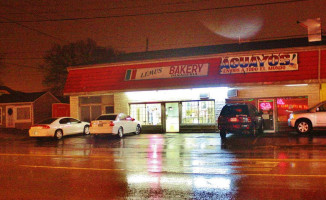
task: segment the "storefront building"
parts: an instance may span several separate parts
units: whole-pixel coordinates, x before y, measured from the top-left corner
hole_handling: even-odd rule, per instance
[[[193,48],[178,50],[170,50],[129,55],[113,63],[74,67],[69,68],[69,72],[65,87],[64,94],[70,96],[70,116],[89,121],[103,113],[122,112],[127,113],[142,123],[144,131],[157,133],[166,132],[215,132],[217,118],[221,109],[225,103],[238,103],[242,102],[254,104],[263,114],[266,133],[287,130],[286,122],[290,112],[305,109],[325,99],[326,61],[326,46],[321,43],[310,44],[302,41],[283,40],[283,41],[252,43],[244,45],[239,44]]]

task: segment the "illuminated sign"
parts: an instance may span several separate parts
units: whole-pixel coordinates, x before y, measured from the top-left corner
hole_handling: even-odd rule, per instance
[[[220,67],[220,74],[230,74],[249,73],[266,72],[287,71],[291,71],[298,70],[297,53],[293,54],[277,54],[263,55],[249,56],[227,57],[223,57]]]
[[[274,107],[273,106],[271,102],[264,102],[260,103],[260,109],[263,110],[270,110]]]
[[[208,70],[209,64],[207,63],[203,63],[205,64],[190,64],[176,65],[160,67],[152,68],[129,69],[126,71],[125,80],[143,80],[153,79],[174,78],[190,77],[203,76],[207,76],[208,74]]]

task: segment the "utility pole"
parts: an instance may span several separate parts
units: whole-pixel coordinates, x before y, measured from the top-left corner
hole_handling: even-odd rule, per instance
[[[148,46],[149,42],[148,37],[146,37],[146,53],[148,50]]]

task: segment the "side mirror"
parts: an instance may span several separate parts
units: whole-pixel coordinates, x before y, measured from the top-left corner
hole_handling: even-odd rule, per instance
[[[135,119],[133,118],[130,120],[135,121]]]

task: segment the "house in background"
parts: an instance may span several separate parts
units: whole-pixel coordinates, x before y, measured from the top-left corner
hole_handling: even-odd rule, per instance
[[[28,129],[32,125],[46,118],[50,118],[52,115],[52,104],[57,103],[61,101],[49,92],[42,92],[26,93],[12,90],[4,86],[0,86],[0,128],[7,128]]]

